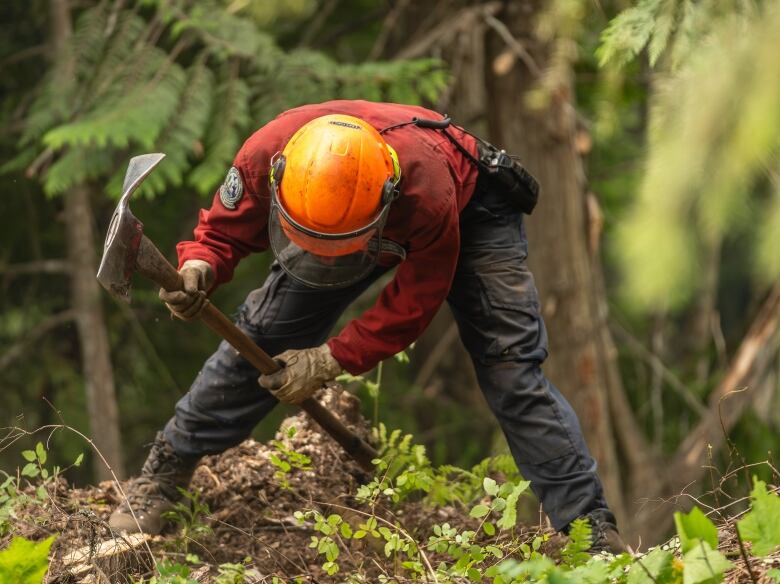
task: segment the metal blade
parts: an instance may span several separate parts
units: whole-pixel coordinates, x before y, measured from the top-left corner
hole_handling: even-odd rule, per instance
[[[130,160],[124,181],[122,195],[113,215],[104,244],[104,250],[97,276],[98,280],[104,288],[117,298],[129,302],[133,274],[139,246],[143,235],[143,225],[132,213],[129,206],[130,197],[140,184],[165,156],[162,152],[135,156]]]
[[[128,196],[137,188],[140,183],[165,156],[163,153],[151,153],[133,157],[129,162],[124,181],[122,191],[122,199]]]

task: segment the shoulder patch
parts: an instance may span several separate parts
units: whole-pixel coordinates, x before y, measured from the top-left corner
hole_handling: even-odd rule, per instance
[[[240,173],[236,167],[232,166],[229,170],[225,179],[219,190],[220,199],[224,207],[231,210],[236,208],[243,195],[244,187]]]

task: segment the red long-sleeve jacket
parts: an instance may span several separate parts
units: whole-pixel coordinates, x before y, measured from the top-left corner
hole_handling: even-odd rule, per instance
[[[401,196],[392,204],[383,236],[405,247],[408,256],[397,268],[393,279],[380,294],[375,304],[328,341],[332,354],[347,371],[358,374],[373,368],[378,362],[404,349],[421,335],[448,294],[459,255],[459,215],[473,193],[477,174],[476,167],[439,131],[408,125],[384,132],[383,137],[397,151],[402,171]],[[333,101],[291,109],[257,130],[245,143],[233,161],[244,183],[244,195],[233,208],[225,207],[217,191],[210,209],[201,210],[194,241],[180,242],[177,247],[180,266],[188,259],[203,259],[212,266],[217,284],[229,281],[238,262],[249,253],[264,251],[269,247],[267,226],[270,206],[268,177],[271,157],[282,150],[294,132],[313,118],[332,113],[348,114],[361,118],[379,130],[418,118],[441,119],[441,114],[416,106],[360,101]],[[476,154],[475,139],[452,126],[448,130],[471,154]]]

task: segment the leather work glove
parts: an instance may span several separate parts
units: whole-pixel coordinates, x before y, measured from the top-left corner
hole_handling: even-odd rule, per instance
[[[326,382],[332,380],[342,372],[342,367],[332,355],[328,345],[324,344],[318,347],[300,350],[288,350],[276,356],[275,360],[284,364],[283,368],[275,373],[267,375],[261,375],[258,380],[259,385],[271,392],[276,398],[285,403],[298,404],[308,398]]]
[[[195,259],[185,261],[180,270],[183,281],[184,290],[169,292],[161,288],[159,292],[159,298],[164,301],[174,317],[187,321],[197,317],[208,302],[206,292],[211,286],[214,278],[209,262]]]

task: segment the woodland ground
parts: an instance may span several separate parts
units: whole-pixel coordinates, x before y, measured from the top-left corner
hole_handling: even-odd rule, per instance
[[[110,480],[88,488],[71,488],[63,478],[50,483],[45,501],[33,503],[18,511],[17,520],[9,533],[0,539],[0,549],[5,549],[13,535],[37,541],[56,534],[45,584],[124,582],[152,576],[154,562],[192,563],[191,579],[197,582],[341,582],[350,573],[361,574],[364,582],[376,582],[384,574],[404,583],[403,569],[383,553],[384,542],[369,538],[343,542],[338,574],[331,576],[322,571],[323,557],[308,545],[316,532],[311,522],[302,523],[292,515],[299,510],[316,509],[326,516],[334,511],[354,525],[364,520],[370,509],[353,498],[358,486],[371,478],[345,457],[336,444],[320,433],[303,413],[286,419],[277,437],[291,449],[311,458],[310,470],[294,468],[282,476],[270,459],[279,454],[278,446],[248,440],[218,456],[205,457],[196,471],[191,489],[196,494],[199,511],[184,530],[175,525],[164,534],[144,541],[132,541],[131,550],[117,553],[107,522],[111,510],[123,499],[119,486]],[[419,541],[426,541],[433,524],[447,523],[460,529],[476,529],[480,521],[469,516],[469,509],[451,505],[432,507],[420,501],[404,501],[391,508],[374,507],[375,513],[400,526]],[[772,582],[764,575],[767,569],[780,567],[780,551],[766,559],[750,559],[754,581],[745,568],[733,530],[726,524],[720,526],[720,549],[735,565],[726,576],[725,582]],[[369,425],[358,412],[354,399],[347,394],[328,399],[341,418],[364,437],[369,437]],[[542,524],[515,528],[515,535],[529,542],[543,531],[549,538],[540,550],[555,559],[566,539]],[[244,580],[219,580],[220,564],[245,564]],[[297,431],[291,439],[285,431],[293,425]],[[433,566],[440,559],[430,553]]]

